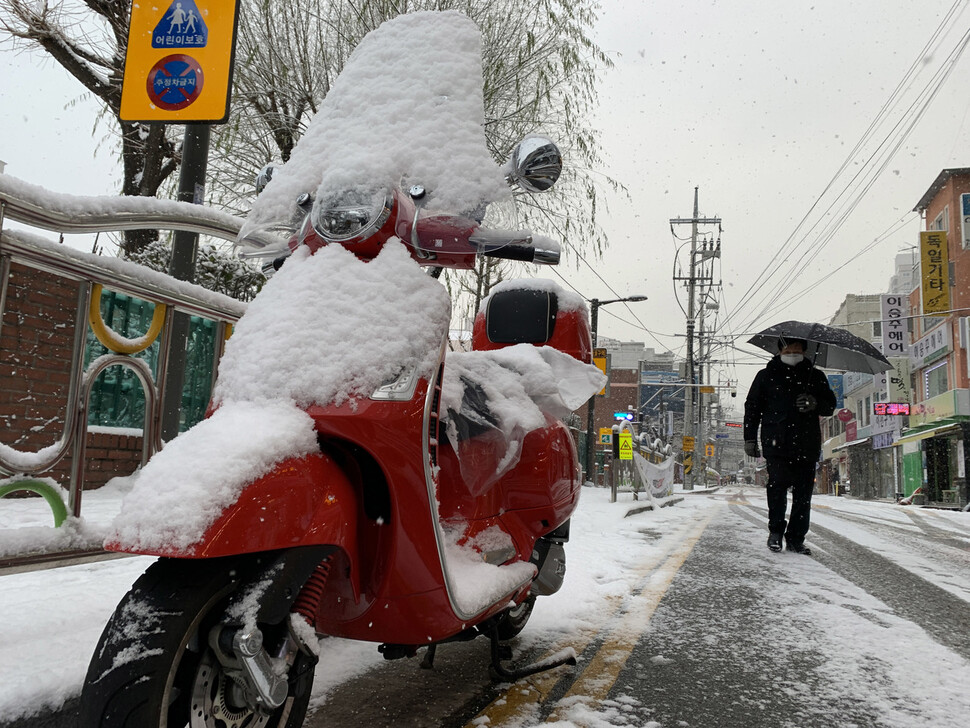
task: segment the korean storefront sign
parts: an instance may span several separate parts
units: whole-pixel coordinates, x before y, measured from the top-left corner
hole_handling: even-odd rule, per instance
[[[887,357],[894,368],[887,372],[887,400],[893,402],[910,402],[910,359],[902,357]]]
[[[960,195],[961,210],[962,242],[964,250],[970,248],[970,193],[964,193]]]
[[[930,399],[915,404],[911,407],[910,428],[934,422],[957,415],[970,415],[970,391],[961,389],[947,391]]]
[[[881,295],[881,306],[883,353],[888,357],[899,357],[908,355],[908,340],[906,320],[908,299],[902,295],[892,294]]]
[[[836,409],[841,409],[844,405],[843,374],[827,374],[826,376],[830,387],[835,395],[837,400]]]
[[[946,231],[925,231],[920,233],[921,267],[922,278],[921,283],[923,310],[923,315],[944,315],[950,308],[949,283],[949,261]]]
[[[846,372],[843,376],[843,394],[849,394],[862,387],[872,383],[873,379],[873,375],[868,373],[858,372]]]
[[[913,370],[919,369],[944,355],[950,351],[952,338],[949,325],[945,324],[935,328],[913,344],[910,350],[909,362]]]

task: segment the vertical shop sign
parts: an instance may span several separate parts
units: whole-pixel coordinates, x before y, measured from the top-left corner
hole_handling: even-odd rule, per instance
[[[960,197],[961,208],[962,244],[964,249],[970,248],[970,193],[963,193]]]
[[[910,362],[908,358],[898,357],[888,357],[893,368],[887,372],[888,376],[887,389],[887,402],[911,402],[910,395]]]
[[[908,355],[908,339],[905,308],[907,301],[906,297],[896,294],[881,295],[881,307],[883,351],[887,358],[894,357],[903,357]]]
[[[949,283],[949,261],[946,231],[925,231],[920,233],[921,267],[922,278],[921,283],[923,310],[923,315],[944,315],[950,308]]]
[[[837,403],[835,408],[840,409],[844,407],[844,382],[842,374],[827,374],[826,376],[830,387],[836,396]]]
[[[603,374],[607,376],[607,380],[602,390],[596,393],[601,396],[606,396],[609,392],[609,364],[607,350],[604,348],[593,348],[592,361],[593,365],[600,369]]]

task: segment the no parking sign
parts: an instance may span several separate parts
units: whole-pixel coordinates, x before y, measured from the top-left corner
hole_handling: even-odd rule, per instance
[[[203,122],[224,122],[228,117],[238,4],[236,0],[165,0],[160,3],[133,3],[132,7],[121,102],[120,119],[127,121],[156,121],[176,123]]]

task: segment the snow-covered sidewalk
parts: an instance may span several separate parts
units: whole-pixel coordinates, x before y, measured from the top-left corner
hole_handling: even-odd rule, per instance
[[[133,557],[0,577],[0,716],[7,721],[35,713],[55,710],[79,694],[88,662],[103,627],[120,598],[152,558]],[[763,507],[763,490],[729,486],[712,493],[688,494],[675,487],[675,496],[683,498],[673,506],[625,517],[635,502],[630,494],[621,492],[617,503],[609,503],[609,489],[585,487],[573,521],[566,580],[560,593],[541,599],[518,647],[547,646],[569,641],[574,634],[603,629],[604,605],[629,597],[642,577],[644,564],[659,561],[697,523],[721,511],[740,497],[757,510]],[[917,573],[969,603],[970,591],[966,578],[970,564],[970,515],[923,509],[907,510],[895,505],[816,496],[814,521],[874,550],[900,567]],[[334,687],[384,662],[373,644],[326,639],[314,689],[313,705],[323,704]],[[0,546],[49,539],[50,518],[42,499],[0,499]],[[86,524],[77,530],[92,534],[105,527],[119,507],[124,482],[85,496]],[[820,604],[797,591],[789,608],[798,621],[832,618],[833,604]],[[913,519],[945,534],[949,545],[943,559],[919,549],[918,529]],[[603,713],[594,721],[588,718],[590,705],[564,714],[563,726],[620,726]],[[848,664],[865,657],[865,647],[846,640],[841,658]],[[908,643],[942,649],[913,625]],[[813,565],[815,578],[837,583],[840,578],[818,563]],[[751,546],[751,558],[762,557],[760,535]],[[894,538],[893,533],[909,534],[912,538]],[[854,694],[865,687],[844,687]]]
[[[67,700],[79,695],[88,662],[108,618],[133,581],[154,559],[150,557],[128,557],[102,562],[2,576],[0,580],[0,715],[6,721],[41,711],[56,710]],[[544,599],[530,623],[526,640],[549,640],[580,627],[595,628],[598,606],[605,597],[625,595],[631,588],[633,579],[628,567],[642,560],[650,549],[657,548],[652,537],[648,542],[640,531],[647,521],[655,532],[668,533],[711,504],[702,496],[679,508],[665,508],[656,513],[623,518],[634,503],[630,494],[621,494],[616,504],[609,503],[609,489],[584,488],[578,513],[573,518],[572,539],[568,547],[569,568],[562,592]],[[66,537],[52,529],[50,512],[41,498],[13,499],[0,499],[0,550],[9,554],[25,546],[60,546]],[[318,703],[331,687],[384,661],[374,644],[327,640],[314,690]],[[105,488],[85,494],[83,503],[84,523],[71,526],[72,532],[86,534],[85,542],[107,529],[129,485],[123,481],[114,481]]]

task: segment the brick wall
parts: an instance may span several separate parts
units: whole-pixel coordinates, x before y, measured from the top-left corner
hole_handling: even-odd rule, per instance
[[[64,428],[75,334],[76,307],[80,283],[52,274],[15,264],[11,268],[0,329],[0,442],[22,452],[32,453],[57,442]],[[128,435],[88,433],[85,488],[99,487],[116,475],[129,475],[141,460],[141,438]],[[70,484],[71,450],[52,470],[37,475],[53,478],[65,488]]]

